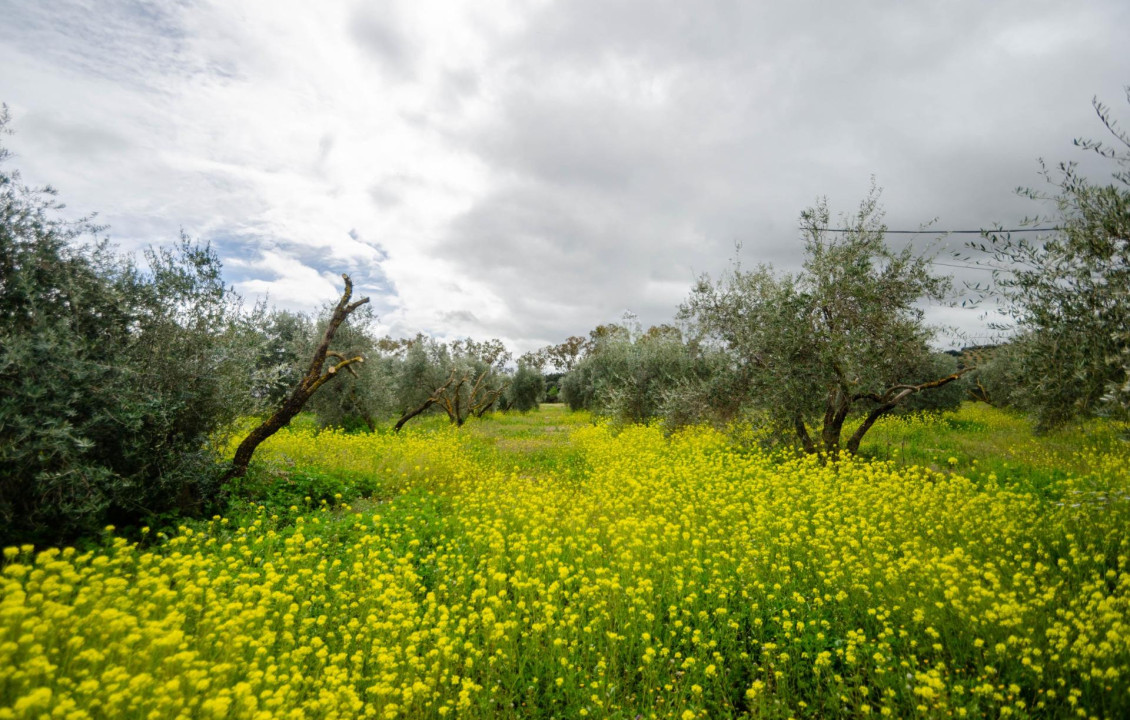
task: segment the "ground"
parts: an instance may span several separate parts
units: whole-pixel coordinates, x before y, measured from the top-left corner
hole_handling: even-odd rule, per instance
[[[0,582],[0,717],[57,717],[676,717],[1126,717],[1130,712],[1130,475],[1125,427],[1098,421],[1044,437],[1034,436],[1025,419],[969,404],[954,414],[884,420],[869,435],[860,460],[829,465],[752,445],[744,436],[699,427],[666,436],[660,427],[611,427],[551,405],[528,415],[496,415],[458,430],[431,420],[405,432],[349,435],[298,425],[265,444],[229,515],[135,544],[109,530],[104,546],[86,551],[9,548]]]

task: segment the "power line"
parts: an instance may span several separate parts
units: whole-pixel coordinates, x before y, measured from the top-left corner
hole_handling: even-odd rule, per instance
[[[975,234],[979,235],[986,234],[1042,232],[1063,230],[1062,228],[1051,227],[1049,228],[1025,228],[978,230],[895,230],[883,229],[883,234],[929,234],[933,235],[948,234]],[[815,228],[815,231],[844,233],[857,231],[859,229],[845,228]],[[797,228],[803,231],[810,228]]]
[[[969,265],[957,264],[931,261],[932,264],[941,266],[965,269],[986,271],[995,272],[1015,272],[1009,269],[989,266]]]

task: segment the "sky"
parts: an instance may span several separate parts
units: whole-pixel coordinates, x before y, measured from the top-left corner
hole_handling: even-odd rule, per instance
[[[95,213],[123,252],[174,242],[182,231],[218,248],[227,281],[248,300],[265,296],[279,307],[310,312],[337,298],[347,272],[378,313],[377,331],[397,336],[498,337],[521,353],[634,313],[643,326],[671,321],[697,276],[724,272],[733,258],[795,272],[804,258],[797,217],[821,196],[837,211],[853,211],[876,178],[891,229],[1007,227],[1047,209],[1015,195],[1017,186],[1040,186],[1038,159],[1087,161],[1071,140],[1104,134],[1090,102],[1096,96],[1128,119],[1130,4],[1118,1],[761,2],[636,0],[359,2],[270,0],[0,0],[0,98],[11,110],[13,135],[3,139],[25,180],[54,185],[73,214]],[[954,298],[924,308],[942,347],[990,340],[983,310],[960,307],[963,283],[987,278],[983,271],[937,266],[956,277]],[[967,237],[888,236],[893,247],[911,242],[950,264]]]

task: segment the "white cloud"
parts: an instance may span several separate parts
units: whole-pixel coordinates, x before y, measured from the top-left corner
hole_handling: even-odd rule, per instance
[[[796,215],[819,193],[850,209],[874,172],[885,186],[890,225],[913,227],[936,216],[945,227],[979,227],[1032,212],[1010,194],[1014,186],[1035,181],[1035,157],[1071,158],[1070,138],[1098,130],[1087,102],[1096,94],[1116,103],[1130,70],[1120,30],[1130,18],[1122,3],[877,4],[863,9],[835,3],[758,4],[642,2],[301,2],[293,0],[122,2],[14,0],[0,29],[0,98],[13,106],[17,163],[29,179],[56,184],[74,211],[98,210],[124,248],[175,239],[180,229],[218,244],[236,287],[299,307],[335,298],[343,270],[375,298],[385,330],[502,336],[522,350],[584,331],[632,307],[646,324],[669,320],[695,273],[722,269],[740,240],[744,261],[796,265]],[[967,313],[950,313],[963,328],[980,327]]]
[[[267,274],[267,278],[251,279],[235,283],[236,290],[246,296],[267,296],[276,305],[290,309],[307,311],[338,298],[344,285],[342,279],[330,273],[319,272],[293,258],[274,251],[265,251],[256,259],[236,258],[229,260],[229,265],[236,269]]]

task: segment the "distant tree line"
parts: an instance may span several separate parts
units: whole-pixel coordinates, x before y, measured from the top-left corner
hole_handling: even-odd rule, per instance
[[[342,335],[342,346],[365,357],[365,362],[348,381],[332,385],[313,397],[307,407],[322,425],[375,431],[383,424],[397,431],[415,418],[429,414],[444,414],[452,425],[461,426],[471,417],[480,418],[492,410],[525,412],[537,409],[544,396],[544,379],[539,369],[531,367],[523,357],[512,367],[512,355],[500,340],[476,341],[470,338],[445,342],[421,334],[407,340],[372,336],[363,324],[353,324]],[[280,311],[279,318],[286,326],[303,325],[308,329],[289,344],[289,352],[283,359],[284,366],[293,367],[308,353],[309,338],[314,337],[317,324],[304,316]]]

